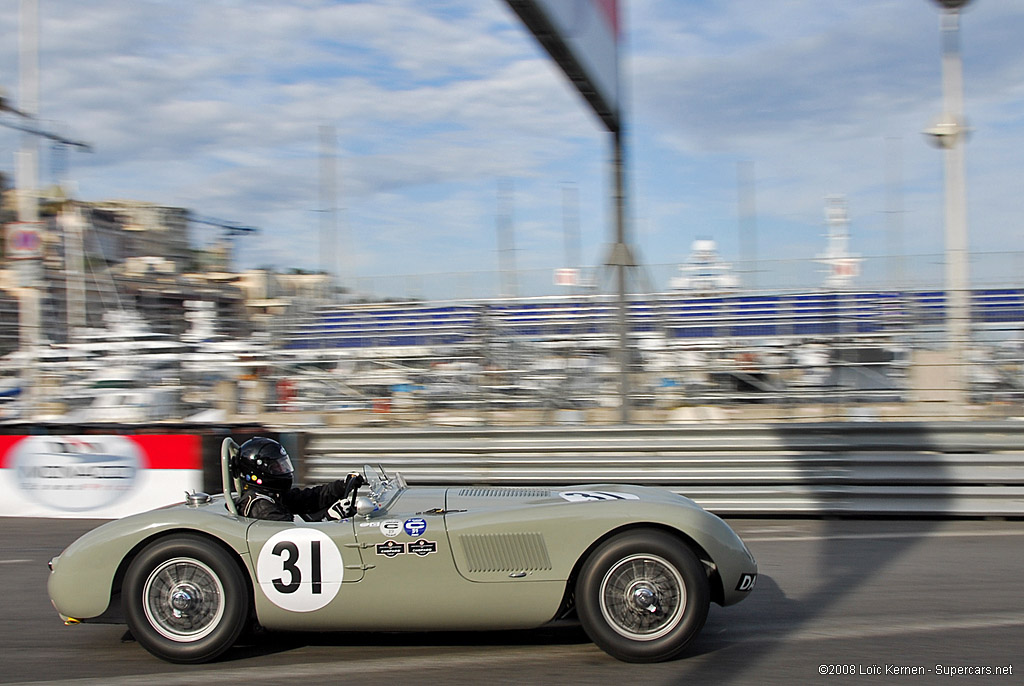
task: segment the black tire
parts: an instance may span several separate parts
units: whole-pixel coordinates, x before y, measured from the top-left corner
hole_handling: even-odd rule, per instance
[[[248,588],[241,571],[231,555],[217,544],[192,534],[159,539],[142,550],[129,567],[122,590],[122,608],[129,629],[139,643],[155,656],[174,663],[200,663],[214,659],[234,644],[247,622],[250,604]]]
[[[649,530],[620,533],[595,549],[586,562],[576,584],[577,611],[584,629],[593,642],[613,657],[628,662],[659,662],[677,657],[698,634],[705,623],[710,603],[709,583],[703,565],[683,542],[667,534]]]

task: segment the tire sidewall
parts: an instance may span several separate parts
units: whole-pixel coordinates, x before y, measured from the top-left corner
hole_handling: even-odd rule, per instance
[[[198,663],[212,660],[226,650],[235,642],[245,625],[249,609],[248,589],[239,567],[228,552],[217,543],[197,536],[182,535],[165,538],[154,542],[141,551],[130,565],[124,581],[122,596],[122,609],[127,624],[136,641],[154,655],[171,662],[182,663]],[[161,635],[151,624],[145,613],[143,593],[148,576],[164,562],[175,558],[193,559],[206,565],[219,580],[223,588],[224,609],[217,626],[208,634],[198,640],[187,642],[178,642]]]
[[[707,617],[710,601],[709,584],[702,564],[693,553],[681,540],[661,532],[645,530],[619,534],[600,545],[589,557],[576,584],[576,601],[578,614],[584,629],[593,642],[612,656],[627,662],[654,662],[668,660],[679,655],[701,630]],[[664,636],[646,641],[629,639],[610,626],[601,611],[600,594],[602,581],[609,570],[621,560],[636,554],[648,554],[656,556],[675,567],[682,578],[686,594],[686,602],[682,616],[676,626]]]

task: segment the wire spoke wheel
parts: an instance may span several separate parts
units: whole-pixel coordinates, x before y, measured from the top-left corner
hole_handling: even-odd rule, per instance
[[[576,583],[576,608],[583,627],[595,644],[614,657],[629,662],[656,662],[678,657],[699,633],[706,619],[710,601],[710,588],[704,565],[684,542],[667,532],[639,529],[621,533],[603,542],[586,559]]]
[[[225,603],[223,585],[211,568],[198,560],[187,558],[174,558],[158,566],[148,577],[143,588],[144,612],[151,625],[161,635],[173,641],[188,642],[202,639],[215,629],[223,616]]]
[[[171,662],[198,663],[214,659],[233,644],[245,626],[251,605],[251,592],[238,562],[231,551],[214,541],[197,535],[183,534],[158,539],[143,549],[128,568],[122,591],[122,605],[126,623],[139,644],[155,655]]]
[[[611,627],[621,635],[632,640],[653,640],[668,634],[682,619],[686,601],[686,592],[683,580],[676,568],[659,556],[639,554],[630,556],[620,561],[608,571],[601,582],[600,601],[602,615]]]

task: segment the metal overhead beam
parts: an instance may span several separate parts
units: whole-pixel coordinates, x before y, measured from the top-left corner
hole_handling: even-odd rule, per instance
[[[612,92],[597,82],[602,75],[584,63],[586,55],[579,50],[574,50],[571,43],[572,37],[558,27],[549,12],[544,9],[544,2],[536,0],[505,0],[509,6],[568,77],[609,131],[618,132],[621,126],[618,98],[617,73],[605,77],[613,80]],[[613,68],[617,71],[617,59]]]

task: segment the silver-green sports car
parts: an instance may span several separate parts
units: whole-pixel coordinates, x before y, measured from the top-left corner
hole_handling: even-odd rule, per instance
[[[567,487],[409,487],[399,474],[389,476],[378,467],[364,467],[367,492],[355,498],[356,515],[326,522],[283,522],[248,519],[236,513],[228,464],[237,446],[226,438],[223,449],[224,495],[191,494],[184,503],[109,522],[81,537],[50,562],[49,595],[65,622],[125,622],[141,646],[167,661],[189,663],[212,660],[233,645],[244,628],[257,624],[271,630],[320,631],[394,631],[527,629],[575,616],[593,641],[613,657],[632,662],[653,662],[677,657],[702,629],[711,601],[725,606],[744,599],[754,587],[758,567],[744,544],[725,522],[682,496],[657,488],[604,484]]]

